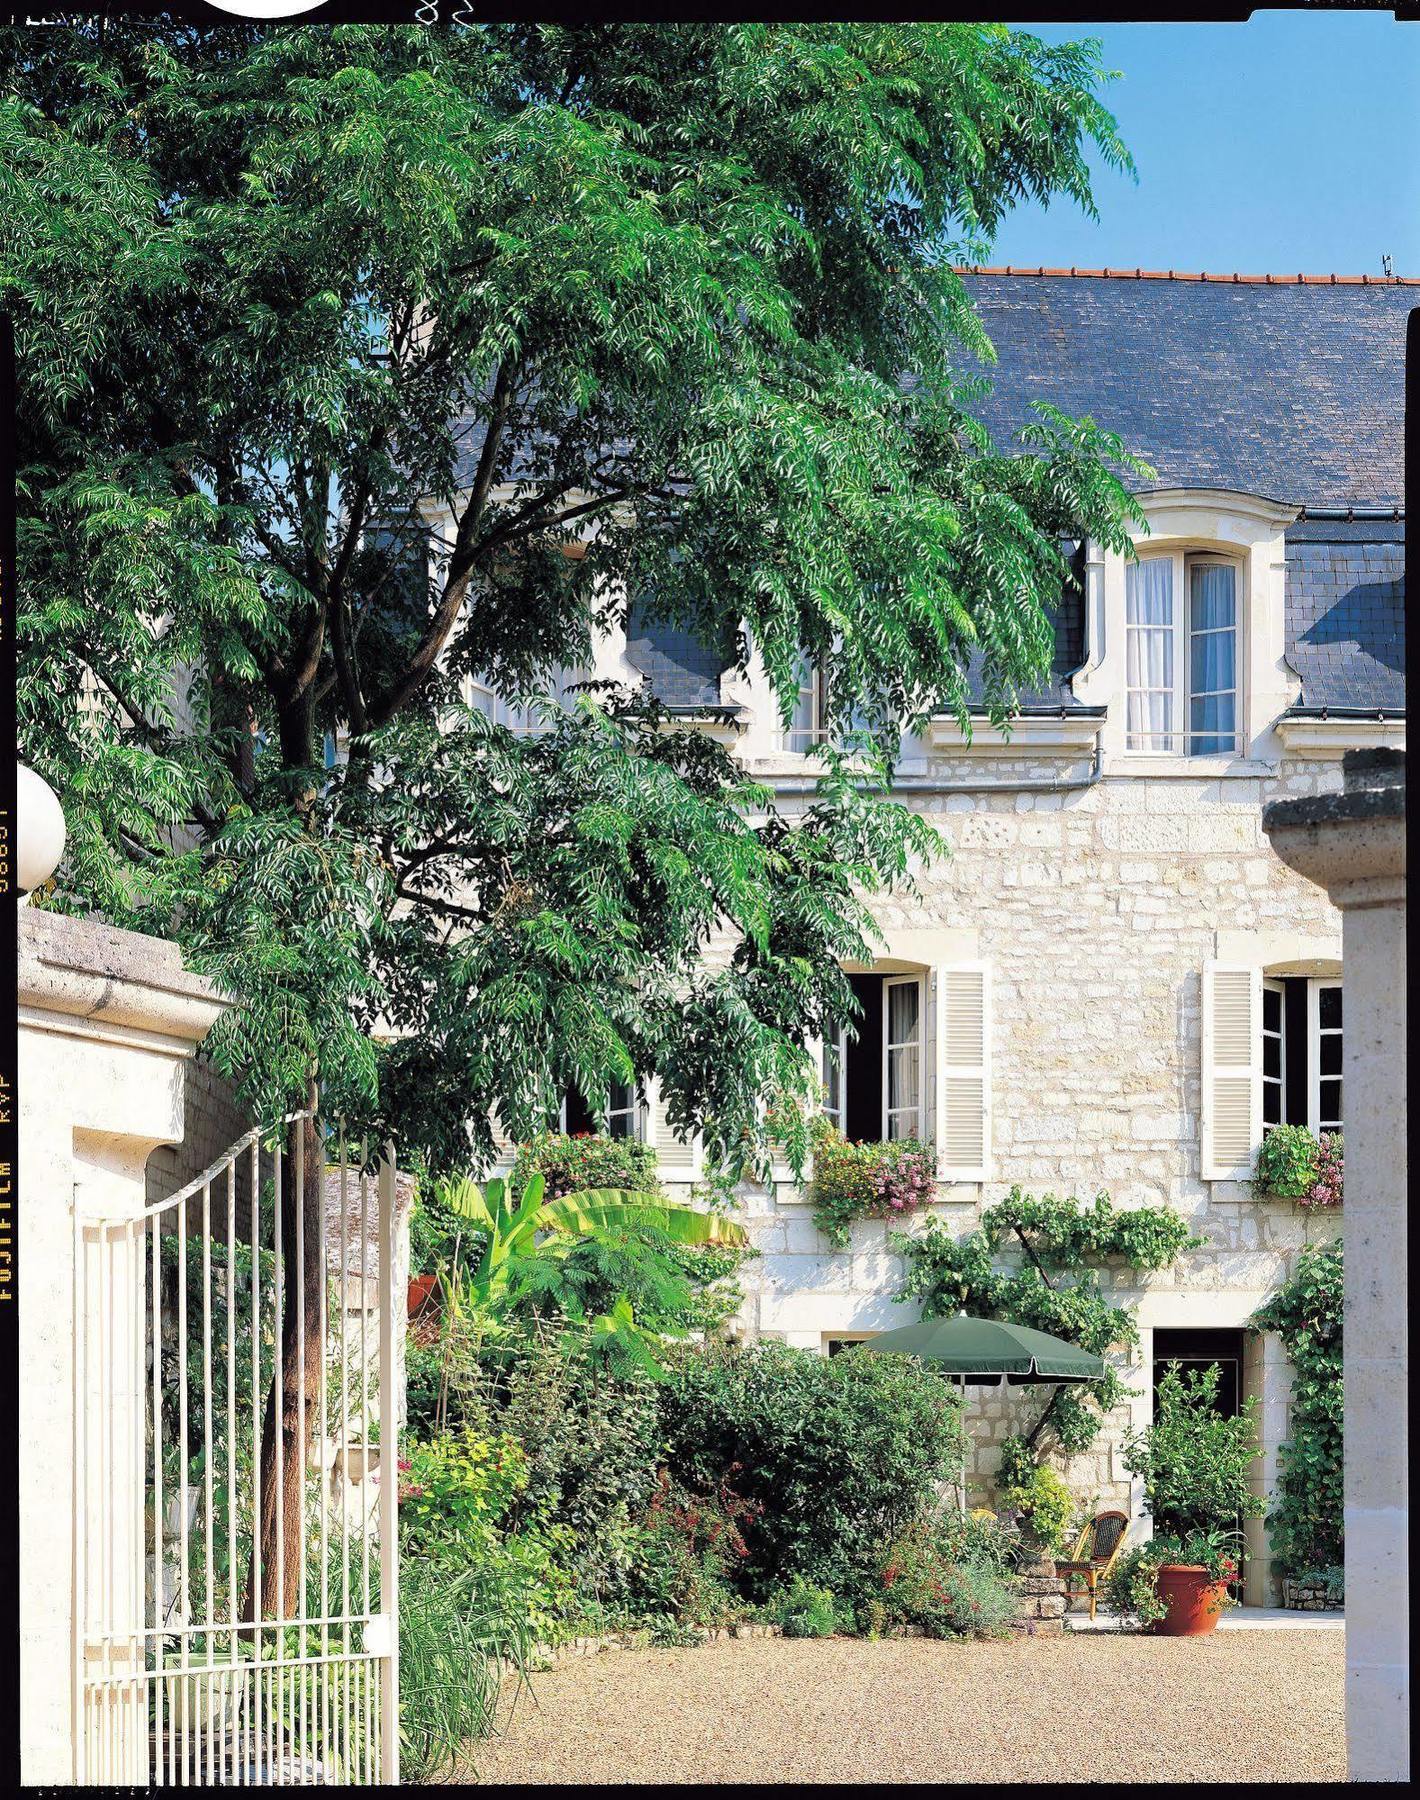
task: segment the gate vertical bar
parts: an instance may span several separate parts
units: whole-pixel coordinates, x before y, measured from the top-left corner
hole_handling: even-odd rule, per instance
[[[398,1410],[395,1378],[394,1299],[394,1223],[396,1207],[396,1167],[394,1145],[387,1144],[379,1171],[378,1194],[379,1266],[379,1333],[380,1430],[382,1476],[380,1486],[380,1580],[381,1610],[386,1622],[386,1650],[381,1664],[379,1781],[392,1786],[400,1783],[399,1736],[398,1453]]]

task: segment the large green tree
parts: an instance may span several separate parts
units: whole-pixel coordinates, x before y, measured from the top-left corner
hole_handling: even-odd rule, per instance
[[[20,338],[22,749],[61,790],[72,835],[53,901],[173,935],[238,998],[212,1045],[264,1112],[301,1097],[318,1071],[328,1101],[450,1164],[485,1144],[490,1105],[521,1135],[572,1079],[587,1093],[659,1069],[673,1115],[733,1160],[758,1132],[762,1098],[808,1078],[799,1040],[851,1006],[837,963],[864,950],[868,898],[932,849],[930,833],[853,770],[832,772],[803,815],[785,819],[720,750],[627,693],[595,695],[541,738],[514,737],[460,705],[461,678],[481,672],[510,694],[533,690],[636,597],[665,619],[760,653],[787,706],[801,645],[829,667],[831,703],[890,759],[900,725],[965,704],[964,668],[976,656],[995,713],[1045,667],[1065,532],[1124,541],[1119,444],[1042,406],[1024,445],[991,446],[970,414],[986,343],[954,265],[983,256],[1002,213],[1023,196],[1089,197],[1086,150],[1122,162],[1094,44],[1056,48],[998,26],[969,24],[224,28],[112,23],[2,36],[0,284]],[[728,926],[736,947],[727,964],[702,965],[707,935]],[[429,504],[451,520],[442,548],[422,562]]]
[[[1021,197],[1067,195],[1089,207],[1086,150],[1122,161],[1094,45],[1059,48],[985,25],[233,27],[109,23],[0,35],[0,291],[20,343],[21,748],[62,793],[71,845],[50,902],[173,936],[234,997],[209,1046],[265,1118],[322,1087],[325,1104],[446,1166],[488,1149],[491,1106],[519,1136],[542,1122],[570,1080],[588,1096],[658,1070],[672,1116],[732,1166],[761,1135],[764,1104],[811,1081],[801,1040],[852,1009],[839,960],[866,955],[871,896],[933,850],[932,833],[882,793],[899,728],[943,707],[965,717],[965,668],[977,656],[996,715],[1046,666],[1064,533],[1123,544],[1127,503],[1114,439],[1042,406],[1022,445],[992,446],[972,418],[973,371],[990,352],[953,265],[983,256],[1002,213]],[[516,737],[461,703],[466,677],[534,692],[636,598],[666,620],[759,653],[788,707],[801,646],[827,667],[837,716],[863,727],[868,767],[834,767],[803,812],[787,818],[706,738],[673,729],[638,694],[600,692],[540,736]],[[292,1377],[271,1387],[262,1447],[264,1612],[293,1604],[300,1569],[270,1553],[279,1436],[288,1512],[298,1506],[300,1395]],[[320,1155],[307,1127],[306,1193],[280,1197],[287,1256],[317,1199]],[[289,1310],[283,1366],[314,1382],[321,1355]],[[318,1329],[316,1232],[306,1230],[307,1334]],[[716,930],[734,944],[729,959],[702,956]],[[448,527],[427,555],[431,507]]]

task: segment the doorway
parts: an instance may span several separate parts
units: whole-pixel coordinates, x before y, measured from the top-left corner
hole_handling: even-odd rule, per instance
[[[1244,1333],[1241,1328],[1229,1329],[1183,1329],[1155,1330],[1153,1337],[1153,1388],[1156,1396],[1161,1378],[1171,1363],[1178,1363],[1185,1373],[1217,1363],[1220,1373],[1214,1410],[1223,1418],[1236,1418],[1242,1409]]]

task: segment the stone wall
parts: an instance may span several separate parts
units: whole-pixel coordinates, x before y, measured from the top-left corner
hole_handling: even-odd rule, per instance
[[[1321,891],[1284,867],[1261,832],[1261,807],[1268,798],[1327,791],[1341,784],[1334,761],[1292,759],[1273,772],[1205,776],[1116,773],[1093,779],[1088,764],[1022,757],[956,757],[927,767],[932,788],[908,799],[940,826],[953,854],[923,877],[921,898],[892,900],[876,909],[888,933],[943,926],[976,932],[977,954],[991,963],[993,1181],[944,1189],[935,1211],[963,1235],[1014,1185],[1088,1198],[1105,1189],[1119,1205],[1169,1203],[1207,1243],[1170,1270],[1141,1280],[1122,1267],[1105,1274],[1119,1302],[1138,1308],[1142,1341],[1123,1373],[1137,1397],[1111,1417],[1093,1449],[1063,1470],[1077,1497],[1140,1510],[1118,1452],[1125,1424],[1148,1421],[1153,1329],[1240,1326],[1287,1275],[1303,1243],[1335,1234],[1340,1222],[1276,1200],[1255,1200],[1245,1184],[1204,1181],[1200,1174],[1201,976],[1223,933],[1268,933],[1340,956],[1340,918]],[[791,1182],[744,1192],[754,1242],[763,1255],[747,1267],[744,1332],[818,1349],[828,1335],[871,1332],[909,1321],[912,1311],[892,1304],[903,1274],[883,1222],[856,1223],[848,1251],[833,1253]],[[988,1501],[1002,1437],[1037,1418],[1048,1395],[977,1390],[971,1399],[971,1501]],[[1270,1478],[1286,1427],[1286,1371],[1265,1344],[1250,1353],[1245,1382],[1263,1401],[1264,1476]],[[1253,1582],[1266,1586],[1265,1562]]]

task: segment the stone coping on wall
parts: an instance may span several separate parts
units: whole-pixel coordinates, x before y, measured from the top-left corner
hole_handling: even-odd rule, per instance
[[[184,968],[179,945],[92,919],[36,911],[26,906],[19,913],[17,984],[17,1005],[38,1014],[55,1014],[100,1026],[141,1030],[180,1040],[186,1047],[202,1041],[225,1005],[213,985]]]

